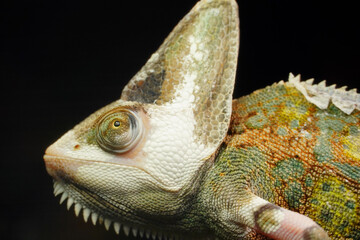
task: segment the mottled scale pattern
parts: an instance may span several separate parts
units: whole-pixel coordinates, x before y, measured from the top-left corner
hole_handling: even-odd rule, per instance
[[[213,179],[213,186],[214,192],[228,193],[231,198],[239,198],[234,191],[243,192],[248,190],[276,205],[307,215],[327,231],[331,239],[360,239],[360,112],[355,110],[349,115],[343,112],[331,103],[327,109],[322,110],[306,100],[302,93],[290,84],[286,83],[279,83],[233,101],[233,112],[230,133],[218,157],[215,169],[216,175]],[[263,239],[252,231],[246,239]],[[225,197],[218,195],[220,199]]]
[[[75,215],[83,208],[85,221],[91,216],[92,223],[104,222],[106,229],[113,221],[116,233],[120,231],[120,223],[124,225],[124,232],[129,233],[130,229],[142,229],[152,233],[152,238],[159,232],[172,238],[195,239],[202,237],[226,240],[243,239],[248,240],[273,238],[277,239],[328,240],[326,231],[332,239],[360,239],[360,128],[359,95],[355,90],[347,91],[325,86],[325,82],[313,86],[312,81],[300,82],[300,77],[291,76],[288,83],[281,82],[236,100],[232,101],[239,42],[238,8],[235,0],[201,0],[179,23],[145,65],[130,81],[123,91],[121,99],[97,111],[64,135],[46,150],[45,160],[48,173],[55,179],[55,194],[63,193],[61,201],[68,198],[67,207],[75,203]],[[119,154],[98,144],[98,125],[102,119],[120,108],[130,109],[137,114],[142,123],[144,135],[132,150]]]

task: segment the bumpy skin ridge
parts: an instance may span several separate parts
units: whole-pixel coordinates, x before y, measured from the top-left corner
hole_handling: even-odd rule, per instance
[[[360,239],[360,112],[356,109],[349,116],[331,103],[327,109],[320,109],[310,102],[290,83],[274,85],[233,101],[233,113],[229,134],[203,187],[204,199],[212,195],[213,211],[219,216],[217,209],[237,209],[237,203],[247,201],[249,191],[276,205],[301,213],[311,218],[327,231],[331,239]],[[223,234],[221,229],[217,230],[224,239],[235,239],[237,228],[230,225],[226,227],[234,230],[234,236]],[[243,239],[265,239],[251,230],[245,235]],[[312,239],[308,233],[303,239]]]

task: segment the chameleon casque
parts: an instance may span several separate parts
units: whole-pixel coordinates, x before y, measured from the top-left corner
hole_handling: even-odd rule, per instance
[[[145,65],[130,81],[123,91],[120,99],[98,110],[63,136],[47,149],[44,157],[48,173],[54,178],[55,195],[62,194],[61,201],[67,200],[69,209],[73,204],[77,216],[81,210],[85,220],[91,219],[93,223],[102,222],[108,230],[111,224],[118,234],[121,229],[126,234],[156,239],[360,239],[360,96],[355,90],[347,91],[343,88],[326,87],[324,82],[316,85],[310,80],[300,82],[300,77],[290,74],[289,81],[277,83],[236,100],[232,100],[239,44],[239,22],[237,5],[234,0],[201,0],[179,23]]]

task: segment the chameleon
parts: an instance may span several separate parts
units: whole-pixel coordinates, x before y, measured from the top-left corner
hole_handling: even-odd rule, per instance
[[[47,171],[54,181],[54,195],[61,195],[60,203],[67,201],[67,208],[73,205],[77,217],[81,211],[85,221],[103,224],[107,230],[112,226],[116,232],[148,239],[298,239],[311,240],[322,239],[360,239],[360,95],[355,91],[326,85],[325,81],[315,85],[312,79],[301,81],[300,76],[289,75],[288,81],[282,81],[238,99],[232,100],[239,47],[239,20],[237,3],[233,0],[201,0],[194,7],[179,23],[142,68],[126,85],[119,99],[95,112],[47,148],[44,159]]]

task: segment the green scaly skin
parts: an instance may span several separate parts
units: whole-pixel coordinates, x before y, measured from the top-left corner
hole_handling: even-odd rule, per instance
[[[222,226],[217,223],[218,217],[224,209],[230,212],[245,201],[249,191],[277,205],[306,215],[314,220],[327,231],[331,239],[360,239],[360,160],[359,156],[360,128],[360,111],[354,111],[350,116],[344,113],[332,104],[326,110],[322,110],[307,101],[302,94],[293,87],[281,85],[274,85],[233,101],[233,114],[229,134],[205,180],[201,187],[200,199],[209,207],[208,213],[213,217],[207,222],[225,239],[233,239],[224,229],[236,230],[237,227],[221,218]],[[244,239],[262,239],[262,237],[250,232]]]
[[[111,225],[115,231],[161,239],[197,239],[250,240],[257,239],[300,240],[360,239],[360,98],[356,91],[348,91],[327,87],[323,84],[312,85],[312,81],[300,82],[299,77],[290,76],[289,83],[281,82],[231,102],[235,79],[239,38],[239,21],[236,0],[201,0],[179,23],[145,65],[130,81],[123,91],[120,99],[98,110],[65,134],[47,149],[44,157],[48,173],[55,179],[54,195],[63,194],[60,201],[67,199],[68,209],[74,204],[75,214],[83,213],[84,220],[103,223],[108,230]]]

